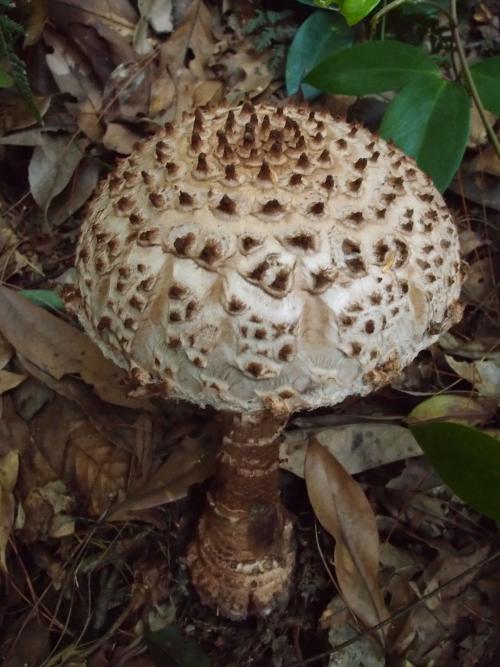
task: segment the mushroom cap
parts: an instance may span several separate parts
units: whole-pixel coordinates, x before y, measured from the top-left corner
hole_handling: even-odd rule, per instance
[[[74,302],[81,323],[106,356],[130,373],[132,391],[167,396],[230,411],[292,411],[336,404],[349,395],[364,395],[390,381],[419,353],[460,318],[459,294],[462,280],[457,232],[448,209],[429,177],[398,149],[362,127],[301,107],[280,109],[247,103],[240,107],[197,110],[177,124],[167,124],[160,134],[138,146],[101,184],[87,211],[77,254],[78,287]]]

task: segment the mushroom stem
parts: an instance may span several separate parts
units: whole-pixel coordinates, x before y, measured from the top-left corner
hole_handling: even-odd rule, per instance
[[[267,413],[232,416],[219,452],[216,476],[207,497],[207,507],[200,521],[196,537],[189,549],[188,560],[194,585],[203,602],[215,608],[219,613],[233,620],[242,620],[252,613],[267,615],[278,606],[286,603],[295,556],[291,523],[280,501],[278,478],[280,436],[287,419]]]

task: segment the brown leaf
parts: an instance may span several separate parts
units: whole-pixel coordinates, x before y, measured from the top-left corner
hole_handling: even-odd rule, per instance
[[[12,290],[5,287],[0,287],[0,331],[6,340],[14,346],[18,353],[47,373],[58,379],[68,374],[79,373],[84,381],[93,386],[100,397],[111,403],[128,407],[141,407],[147,409],[152,407],[146,402],[129,398],[122,384],[125,379],[125,373],[110,361],[104,358],[98,349],[84,334],[74,327],[20,296]]]
[[[186,437],[165,462],[140,488],[133,490],[123,503],[119,504],[110,514],[109,520],[116,521],[123,521],[132,518],[134,512],[145,510],[178,500],[186,496],[189,489],[193,484],[200,483],[212,475],[215,467],[215,448],[211,446],[205,446],[197,439]]]
[[[44,462],[50,466],[49,474],[42,468],[40,459],[34,471],[38,473],[31,482],[32,486],[55,477],[65,483],[67,487],[78,493],[85,503],[87,512],[94,516],[99,516],[113,504],[122,500],[131,474],[131,466],[134,448],[120,446],[120,430],[128,430],[135,437],[134,424],[119,424],[115,419],[116,415],[111,415],[111,419],[116,426],[115,439],[118,445],[110,441],[91,424],[78,406],[65,398],[56,397],[54,401],[43,408],[33,419],[31,423],[32,434]],[[133,410],[130,415],[138,415]],[[102,414],[103,421],[107,415]]]
[[[15,510],[15,502],[13,494],[0,486],[0,570],[7,573],[6,555],[6,551],[11,530],[14,524]]]
[[[469,268],[465,282],[463,286],[463,292],[466,299],[473,304],[480,304],[484,306],[491,305],[492,301],[496,300],[496,293],[495,278],[493,274],[493,268],[498,260],[498,258],[485,257],[474,262]]]
[[[44,132],[42,145],[36,147],[31,158],[28,171],[29,182],[33,198],[46,214],[49,206],[54,198],[62,192],[71,179],[78,165],[84,156],[84,152],[88,142],[84,140],[74,140],[70,135],[64,136],[53,136]]]
[[[38,667],[43,664],[50,652],[50,638],[48,626],[42,623],[39,614],[34,614],[31,608],[19,618],[5,628],[6,631],[1,648],[1,654],[4,659],[1,667]]]
[[[172,0],[138,0],[138,8],[141,16],[136,26],[134,37],[134,45],[137,53],[144,54],[149,53],[152,49],[152,44],[148,39],[149,25],[150,23],[156,32],[172,32],[174,27],[172,14],[173,10],[172,4]]]
[[[102,138],[102,142],[105,148],[127,155],[132,153],[134,144],[139,140],[139,136],[128,127],[120,123],[110,122],[107,125],[106,130]]]
[[[315,513],[322,526],[335,538],[335,566],[339,586],[346,603],[354,615],[368,628],[376,625],[387,618],[389,614],[385,606],[378,582],[379,554],[379,541],[375,515],[362,489],[328,451],[313,439],[309,446],[306,460],[305,477],[309,497]],[[385,634],[383,630],[378,635],[383,644]]]
[[[74,475],[75,482],[79,493],[87,501],[87,511],[93,516],[99,516],[113,504],[123,499],[130,466],[130,456],[125,452],[119,449],[107,440],[89,423],[82,423],[73,430],[69,437],[65,465],[66,469],[71,468]]]
[[[17,274],[31,273],[40,275],[42,273],[41,268],[36,258],[30,257],[24,252],[23,245],[23,240],[4,222],[0,215],[0,276],[3,281],[6,281]]]
[[[41,35],[48,17],[47,0],[22,0],[18,3],[24,11],[29,11],[28,20],[25,29],[24,47],[31,46],[37,42]]]
[[[183,21],[161,48],[160,55],[160,66],[167,68],[176,90],[175,108],[173,116],[178,117],[186,110],[191,110],[193,106],[193,89],[197,82],[212,78],[207,68],[209,61],[216,49],[216,43],[212,30],[213,14],[201,0],[192,0],[185,13]],[[188,51],[193,55],[186,67],[185,62]]]
[[[72,414],[76,414],[76,407],[69,404],[70,400],[78,405],[88,419],[101,434],[120,448],[132,453],[136,451],[138,435],[137,421],[147,421],[150,417],[149,413],[141,414],[134,410],[108,404],[98,398],[90,387],[76,378],[72,377],[65,377],[60,380],[56,380],[51,376],[21,357],[19,360],[24,370],[62,397],[47,408],[53,412],[51,419],[57,419],[57,411]],[[85,417],[78,410],[78,420],[82,421]]]
[[[68,186],[57,200],[54,201],[49,211],[49,219],[52,225],[60,225],[85,204],[94,191],[98,181],[100,166],[98,159],[90,157],[85,157],[77,167]]]
[[[0,370],[0,395],[16,387],[25,380],[27,376],[12,372],[4,370]]]
[[[11,359],[14,353],[14,348],[0,335],[0,369],[3,369]]]
[[[15,512],[15,500],[12,492],[16,483],[19,469],[19,457],[18,452],[12,451],[0,458],[0,570],[7,573],[6,556],[6,550],[11,530],[14,524]]]

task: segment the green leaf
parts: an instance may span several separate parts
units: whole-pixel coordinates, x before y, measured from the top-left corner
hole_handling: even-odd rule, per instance
[[[500,441],[476,429],[459,424],[445,423],[415,425],[411,429],[417,441],[444,482],[461,498],[476,510],[500,522]]]
[[[496,115],[500,117],[500,56],[494,56],[474,65],[470,69],[473,79],[484,107]]]
[[[419,48],[398,41],[386,40],[361,43],[327,58],[314,68],[304,81],[323,91],[334,94],[355,95],[363,95],[399,89],[416,77],[439,78],[439,69],[431,58]]]
[[[314,7],[315,8],[319,8],[327,10],[331,10],[339,13],[339,8],[335,1],[336,0],[298,0],[299,3]]]
[[[317,10],[307,18],[296,33],[288,52],[285,77],[286,81],[287,94],[292,95],[298,92],[304,77],[311,69],[328,55],[352,45],[353,39],[353,32],[346,24],[345,20],[338,14],[325,12],[321,10]],[[302,90],[305,97],[310,99],[321,93],[317,89],[304,83]]]
[[[54,310],[64,310],[64,303],[57,293],[53,291],[40,289],[41,290],[21,290],[19,294],[33,302],[35,304],[42,307]]]
[[[484,401],[480,401],[469,396],[464,396],[456,394],[438,394],[418,404],[408,415],[408,422],[410,423],[429,421],[444,421],[474,425],[484,423],[491,417],[495,410],[496,406],[494,400],[491,407]]]
[[[208,657],[196,643],[184,637],[178,627],[174,626],[168,626],[160,630],[147,632],[144,638],[149,649],[149,652],[155,664],[159,667],[210,667],[210,661]]]
[[[367,16],[380,2],[380,0],[344,0],[340,5],[341,12],[350,26],[351,26],[357,23]]]
[[[7,72],[1,69],[0,70],[0,88],[7,88],[12,87],[14,83],[13,80]]]
[[[437,188],[442,191],[448,186],[459,166],[464,153],[469,133],[470,117],[470,98],[463,86],[440,78],[427,77],[413,80],[396,96],[386,111],[380,129],[381,136],[388,140],[392,139],[405,153],[414,157],[419,167],[431,176]]]

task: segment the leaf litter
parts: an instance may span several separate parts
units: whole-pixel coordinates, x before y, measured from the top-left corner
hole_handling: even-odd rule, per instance
[[[259,14],[248,4],[194,0],[36,0],[26,4],[26,59],[43,125],[38,125],[13,91],[0,89],[0,162],[0,276],[5,287],[0,287],[0,591],[0,655],[3,667],[25,664],[76,667],[191,665],[384,665],[388,659],[412,665],[497,664],[500,648],[495,626],[500,595],[496,526],[453,494],[427,462],[409,426],[443,421],[479,428],[498,437],[498,400],[500,396],[498,266],[499,171],[497,161],[478,123],[470,137],[469,149],[448,201],[458,219],[463,255],[468,265],[464,321],[412,364],[395,384],[371,398],[352,400],[320,414],[296,416],[286,433],[281,451],[284,500],[295,520],[299,561],[289,608],[268,618],[234,626],[200,605],[190,586],[185,560],[186,548],[203,503],[200,488],[212,474],[221,424],[212,414],[171,402],[142,401],[126,395],[123,373],[105,360],[69,315],[38,306],[20,295],[17,290],[51,290],[56,298],[67,281],[84,205],[117,156],[131,153],[134,143],[194,106],[226,99],[235,105],[247,98],[277,102],[284,97],[283,72],[271,65],[283,43],[245,28]],[[478,21],[485,34],[494,27],[484,8]],[[291,16],[282,33],[292,33],[300,18]],[[329,100],[326,105],[354,102]]]

